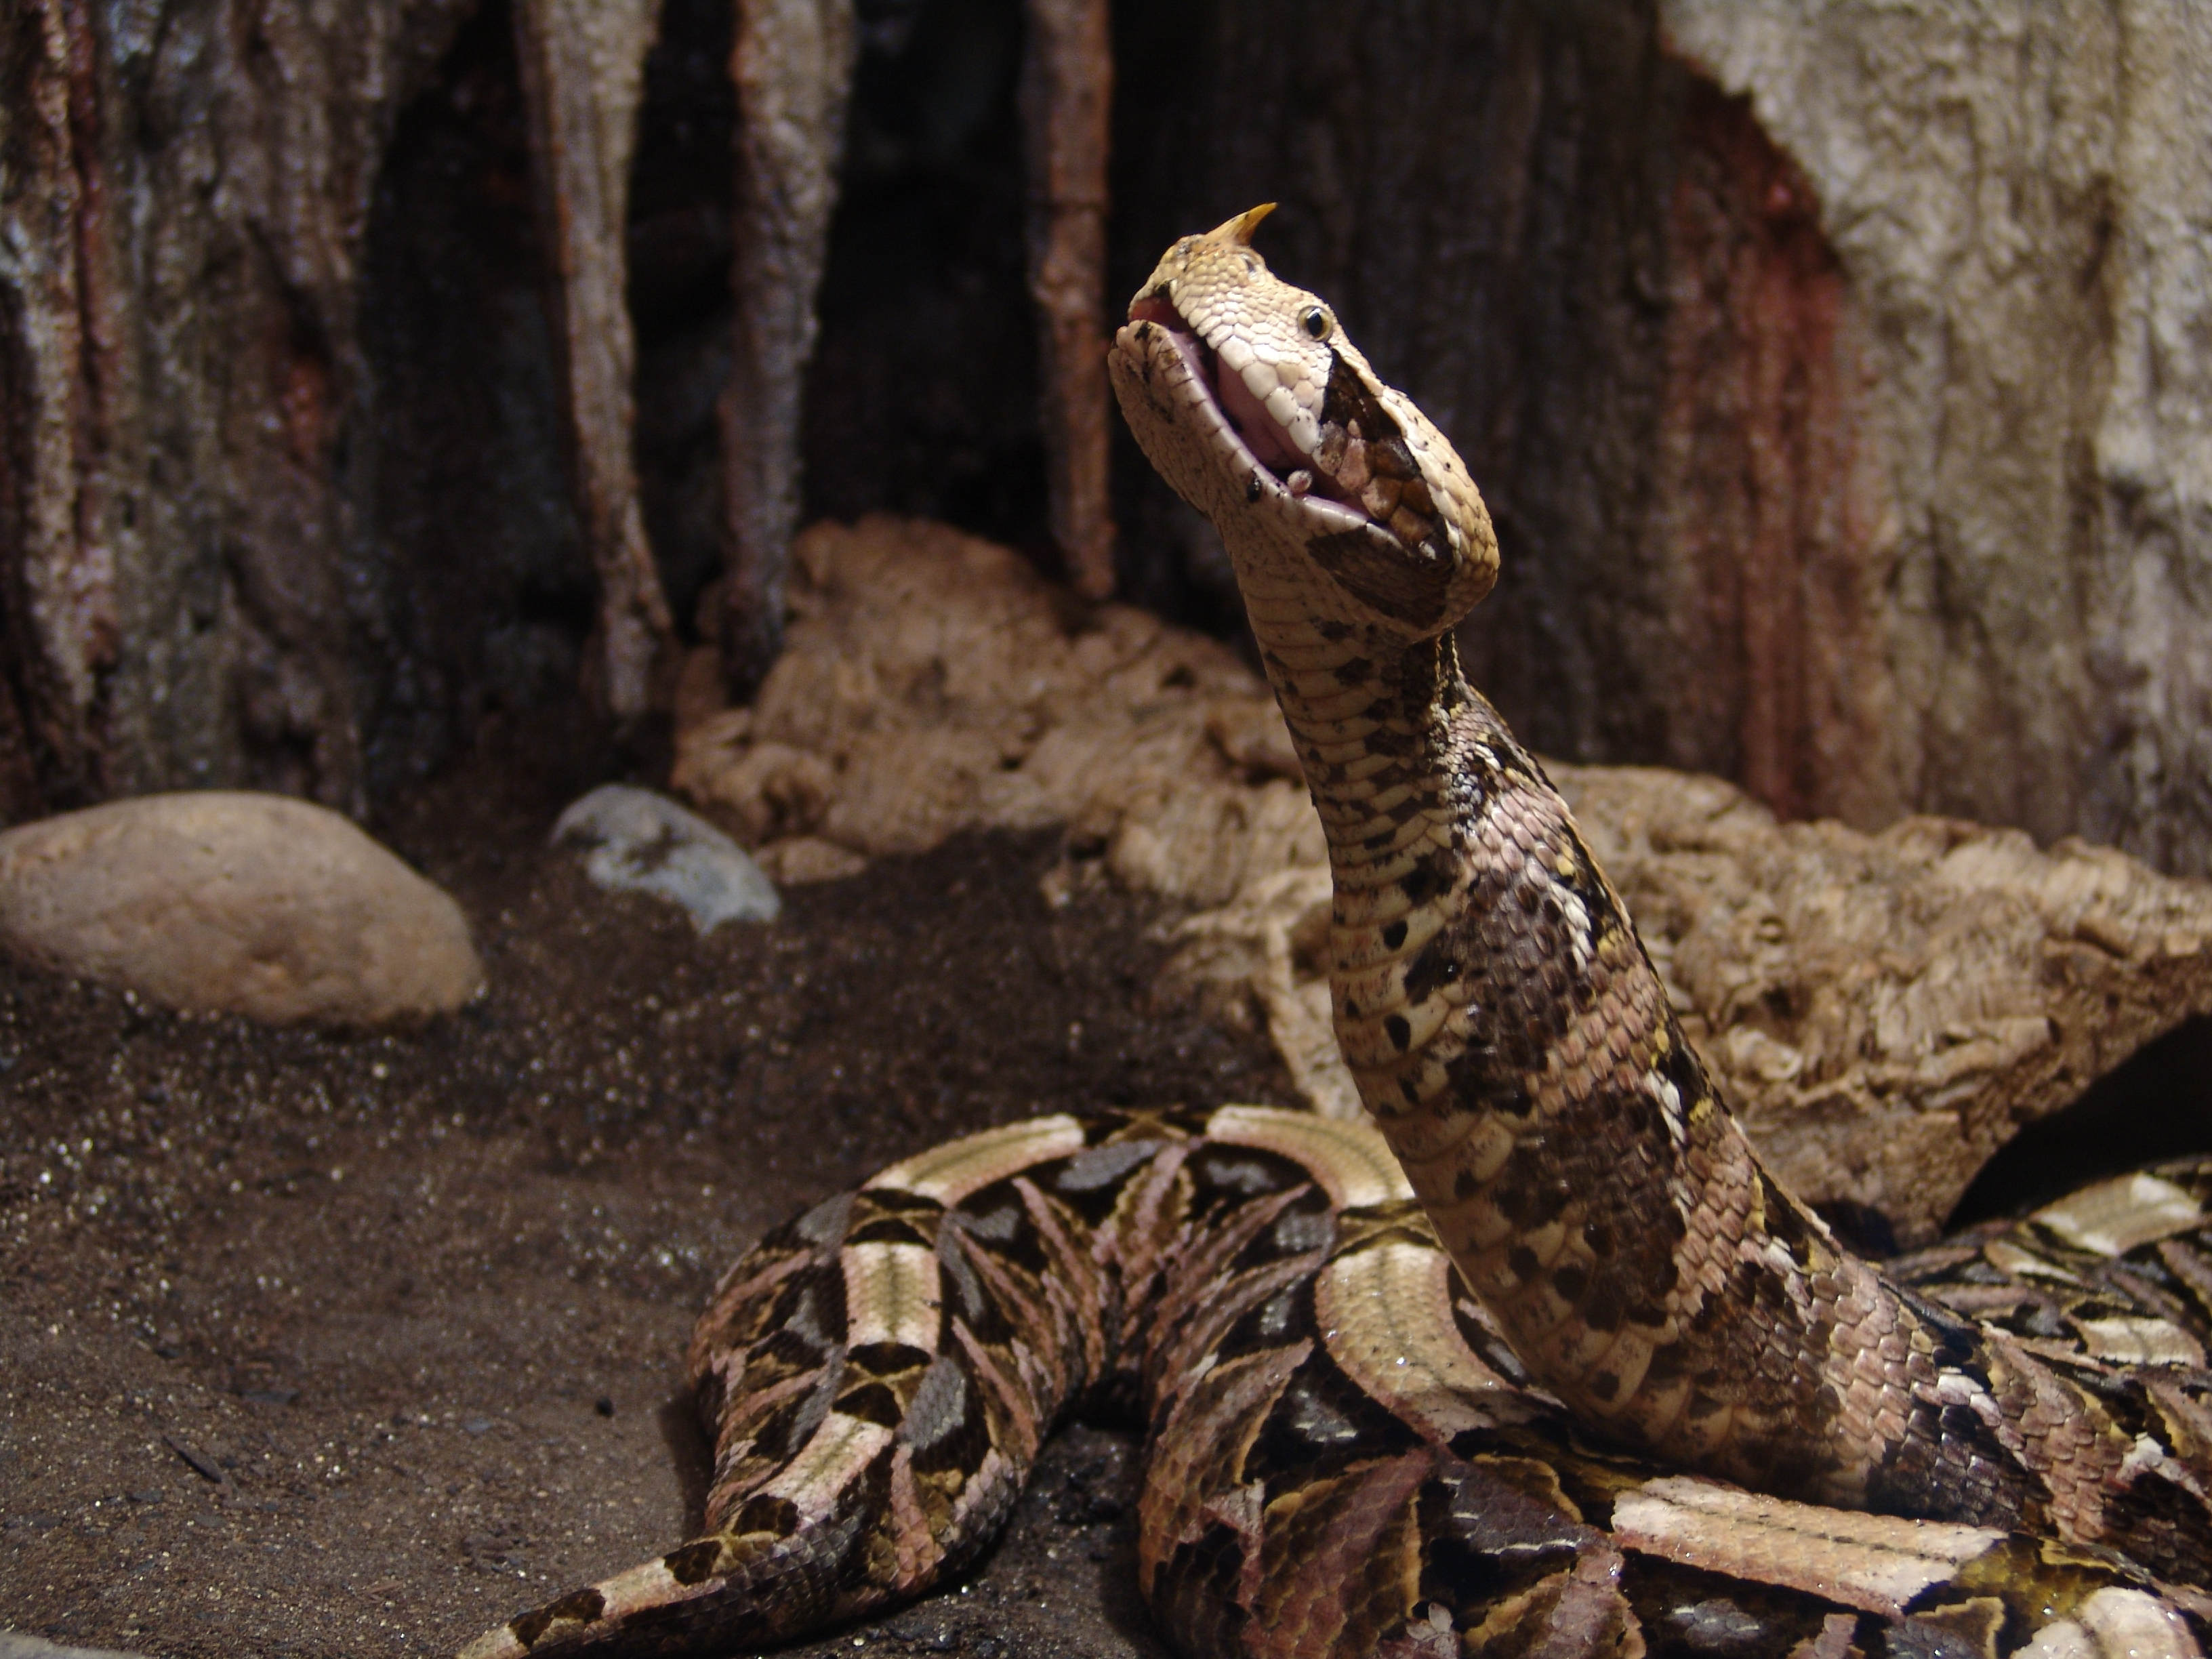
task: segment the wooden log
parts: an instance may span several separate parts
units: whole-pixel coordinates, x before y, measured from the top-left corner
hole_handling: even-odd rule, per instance
[[[1038,308],[1042,390],[1041,413],[1047,459],[1049,521],[1074,588],[1087,599],[1103,599],[1115,589],[1113,525],[1108,485],[1109,425],[1103,316],[1113,58],[1108,0],[1028,0],[1024,12],[1027,28],[1020,93],[1028,177],[1028,271],[1030,291]]]
[[[734,270],[737,314],[731,373],[720,405],[728,565],[718,622],[725,674],[740,693],[757,686],[781,648],[787,555],[799,516],[800,416],[805,371],[819,331],[815,309],[834,208],[856,46],[851,0],[739,0],[731,70],[739,97]]]
[[[0,240],[10,254],[0,258],[0,546],[4,546],[7,640],[16,672],[0,683],[0,812],[11,820],[95,797],[106,771],[99,678],[114,658],[118,640],[112,550],[105,534],[100,501],[115,361],[106,173],[98,148],[94,45],[85,9],[58,0],[33,0],[17,19],[0,65]]]
[[[633,453],[635,342],[626,301],[625,220],[645,57],[653,40],[659,0],[518,0],[514,13],[540,216],[551,255],[552,304],[577,507],[600,583],[596,626],[586,678],[609,711],[621,719],[643,714],[656,701],[663,665],[672,662],[673,627],[643,526]]]

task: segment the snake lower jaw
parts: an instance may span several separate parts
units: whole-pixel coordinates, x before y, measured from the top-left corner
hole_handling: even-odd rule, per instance
[[[1273,417],[1234,376],[1224,376],[1214,352],[1165,301],[1141,300],[1131,307],[1131,322],[1118,331],[1111,355],[1146,382],[1165,381],[1188,388],[1181,398],[1201,416],[1224,473],[1240,481],[1247,505],[1270,499],[1276,512],[1296,512],[1304,518],[1301,534],[1328,535],[1360,530],[1376,523],[1356,499],[1347,500],[1325,471],[1317,469],[1288,429]]]

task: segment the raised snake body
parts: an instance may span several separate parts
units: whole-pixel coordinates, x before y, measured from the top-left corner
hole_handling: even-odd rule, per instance
[[[2108,1183],[2030,1220],[1877,1273],[1764,1171],[1680,1032],[1626,915],[1541,770],[1459,674],[1449,630],[1493,580],[1497,550],[1480,497],[1452,448],[1408,400],[1379,383],[1320,301],[1274,278],[1248,244],[1264,208],[1173,247],[1137,297],[1109,361],[1124,411],[1153,465],[1220,529],[1329,841],[1336,892],[1332,973],[1340,1044],[1382,1133],[1257,1108],[1043,1118],[927,1152],[801,1217],[733,1267],[695,1336],[690,1366],[718,1445],[705,1535],[663,1558],[509,1622],[467,1652],[667,1652],[756,1646],[920,1592],[988,1544],[1054,1416],[1100,1391],[1137,1402],[1147,1435],[1139,1549],[1143,1592],[1170,1638],[1191,1654],[1427,1655],[2198,1655],[2211,1622],[2212,1334],[2212,1162]]]

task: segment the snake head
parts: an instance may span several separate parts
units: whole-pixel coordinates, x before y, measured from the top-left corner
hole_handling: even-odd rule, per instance
[[[1246,592],[1297,573],[1297,561],[1325,574],[1339,614],[1399,636],[1425,638],[1451,626],[1490,590],[1498,571],[1498,548],[1486,510],[1459,455],[1408,398],[1380,381],[1322,300],[1273,276],[1249,242],[1272,203],[1174,244],[1136,295],[1109,356],[1121,407],[1147,456],[1176,490],[1212,520],[1241,565]]]

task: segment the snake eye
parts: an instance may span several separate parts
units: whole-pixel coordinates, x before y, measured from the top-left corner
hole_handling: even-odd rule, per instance
[[[1316,340],[1326,339],[1330,331],[1331,322],[1328,313],[1323,307],[1316,306],[1308,309],[1302,316],[1301,322],[1306,332]]]

